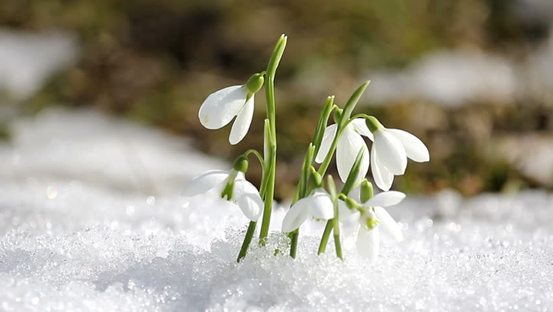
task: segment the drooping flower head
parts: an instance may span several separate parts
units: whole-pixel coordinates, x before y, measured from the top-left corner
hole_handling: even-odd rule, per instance
[[[182,193],[183,196],[192,197],[206,192],[217,187],[221,192],[221,196],[237,204],[246,217],[253,221],[257,221],[261,215],[263,210],[263,202],[256,187],[251,183],[245,179],[244,173],[247,169],[247,159],[244,164],[244,159],[238,158],[233,169],[228,171],[220,170],[210,170],[196,177],[188,183]]]
[[[338,143],[336,149],[336,163],[339,175],[343,183],[346,181],[356,159],[356,157],[361,148],[365,151],[359,169],[358,177],[357,181],[361,179],[367,174],[370,162],[369,151],[361,135],[372,138],[372,134],[366,126],[364,119],[358,118],[351,121],[345,128],[338,139]],[[322,163],[329,152],[333,141],[337,134],[337,124],[329,125],[325,130],[320,149],[316,156],[316,163]]]
[[[359,254],[367,258],[372,262],[376,261],[378,257],[380,248],[380,230],[382,230],[397,241],[403,240],[403,235],[401,230],[397,223],[383,207],[387,207],[397,205],[405,198],[405,194],[397,191],[391,191],[378,194],[367,201],[358,209],[349,210],[342,205],[340,212],[340,218],[344,225],[350,228],[345,231],[350,233],[356,241],[356,246]]]
[[[236,118],[230,132],[229,141],[232,145],[238,144],[246,135],[250,127],[254,111],[254,95],[263,85],[264,79],[262,74],[254,74],[245,85],[230,86],[215,92],[208,96],[201,106],[199,112],[199,118],[202,125],[208,129],[219,129],[230,123],[236,115]]]
[[[283,220],[282,228],[282,232],[288,233],[297,229],[310,217],[317,219],[328,220],[334,218],[334,208],[332,200],[329,194],[323,188],[317,188],[311,195],[296,202],[290,209]]]
[[[426,162],[430,160],[429,151],[422,141],[415,136],[405,131],[397,129],[386,129],[375,117],[367,117],[366,124],[372,135],[367,137],[374,141],[371,150],[371,166],[374,180],[379,188],[385,191],[390,189],[395,175],[403,175],[407,165],[407,158],[417,162]]]

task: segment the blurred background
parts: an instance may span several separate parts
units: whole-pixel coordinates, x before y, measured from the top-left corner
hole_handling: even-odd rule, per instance
[[[9,142],[13,136],[10,124],[15,119],[62,107],[72,110],[90,109],[154,127],[164,132],[185,138],[198,150],[230,161],[250,147],[262,150],[262,127],[265,111],[264,95],[259,95],[251,131],[240,144],[233,147],[228,144],[229,127],[214,132],[200,126],[197,114],[200,105],[209,94],[226,86],[244,83],[251,74],[264,70],[277,38],[284,32],[289,36],[288,46],[278,72],[276,85],[279,152],[277,198],[284,199],[292,194],[306,147],[311,139],[320,109],[328,95],[335,94],[339,105],[343,105],[353,91],[365,80],[373,80],[356,111],[378,116],[386,127],[404,129],[420,137],[430,147],[431,163],[409,165],[406,175],[396,179],[394,188],[410,193],[430,193],[446,189],[454,189],[467,196],[485,192],[513,192],[529,188],[553,188],[553,0],[420,0],[264,1],[242,0],[234,1],[152,0],[122,1],[100,0],[4,0],[0,8],[0,132],[2,139]],[[251,180],[259,184],[259,167],[252,166]]]

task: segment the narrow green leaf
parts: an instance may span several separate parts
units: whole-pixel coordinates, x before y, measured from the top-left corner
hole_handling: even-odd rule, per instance
[[[371,81],[366,81],[354,92],[344,107],[344,111],[341,117],[341,120],[340,125],[344,125],[350,118],[352,113],[360,98],[369,84],[370,82]]]
[[[317,155],[318,152],[322,143],[322,140],[324,136],[324,132],[326,128],[329,118],[333,108],[334,102],[334,96],[329,96],[326,101],[321,112],[316,128],[313,140],[313,145],[315,146],[314,155]]]
[[[364,147],[361,147],[361,148],[358,153],[355,161],[350,172],[346,181],[342,189],[341,193],[347,196],[351,191],[357,182],[357,178],[360,170],[360,166],[363,158],[364,156]]]

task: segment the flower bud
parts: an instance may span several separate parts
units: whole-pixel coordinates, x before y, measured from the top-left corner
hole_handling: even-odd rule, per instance
[[[340,124],[339,123],[342,117],[343,111],[343,110],[338,108],[334,110],[333,119],[334,117],[334,121],[336,124]]]
[[[278,40],[272,55],[271,56],[267,69],[267,74],[270,76],[274,77],[277,68],[283,55],[287,42],[287,36],[283,33]]]
[[[379,129],[384,129],[384,127],[375,117],[371,116],[369,116],[369,117],[365,119],[366,124],[370,131],[374,133],[376,131]]]
[[[249,162],[246,156],[244,155],[240,155],[235,161],[233,167],[234,170],[245,173],[248,169],[249,165]]]
[[[261,74],[257,73],[253,75],[252,75],[249,79],[245,85],[249,92],[253,94],[254,93],[258,92],[260,90],[264,83],[264,76]]]
[[[321,175],[312,167],[311,168],[311,180],[313,184],[315,189],[318,188],[322,188],[323,186],[323,179]]]
[[[360,190],[360,198],[362,203],[364,203],[374,196],[373,184],[365,180],[361,185]]]

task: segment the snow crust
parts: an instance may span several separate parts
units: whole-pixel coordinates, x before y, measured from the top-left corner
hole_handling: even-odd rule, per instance
[[[401,223],[406,240],[400,244],[384,239],[380,261],[372,265],[348,249],[345,261],[336,260],[331,244],[324,256],[315,256],[322,224],[314,223],[303,228],[297,260],[285,256],[286,238],[274,231],[266,248],[254,245],[247,258],[238,265],[235,261],[248,221],[237,207],[210,194],[187,199],[179,196],[179,190],[193,175],[211,168],[225,169],[225,164],[197,153],[179,140],[148,129],[86,112],[71,113],[56,111],[14,123],[14,142],[0,146],[0,311],[545,311],[553,311],[553,195],[536,190],[513,195],[484,195],[465,200],[451,190],[432,197],[412,197],[388,211]],[[278,208],[274,214],[274,229],[278,228],[286,209]],[[139,158],[141,166],[129,167],[129,157]],[[152,180],[155,187],[139,187]],[[275,256],[274,250],[284,251]]]

